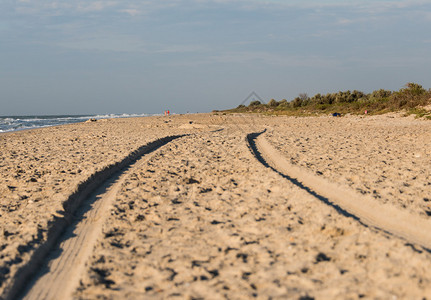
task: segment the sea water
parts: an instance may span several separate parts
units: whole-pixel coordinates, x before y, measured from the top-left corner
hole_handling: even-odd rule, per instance
[[[75,123],[82,122],[92,119],[120,118],[133,117],[140,117],[151,116],[148,114],[110,114],[106,115],[62,115],[40,116],[0,116],[0,132],[6,132],[30,129],[53,126]]]

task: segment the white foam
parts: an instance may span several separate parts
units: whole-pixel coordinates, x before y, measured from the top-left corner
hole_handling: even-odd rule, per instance
[[[30,116],[8,117],[0,117],[0,132],[6,132],[38,128],[83,122],[89,119],[108,119],[117,118],[140,117],[144,117],[151,116],[151,114],[128,114],[124,113],[122,114],[109,114],[87,115],[75,116],[71,115],[69,116],[65,115],[53,116]]]

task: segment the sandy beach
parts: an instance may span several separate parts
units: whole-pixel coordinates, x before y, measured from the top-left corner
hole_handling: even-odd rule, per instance
[[[297,118],[250,115],[224,115],[220,113],[104,120],[0,135],[0,216],[0,294],[2,298],[49,299],[278,299],[422,299],[431,295],[431,205],[431,122],[393,115]]]

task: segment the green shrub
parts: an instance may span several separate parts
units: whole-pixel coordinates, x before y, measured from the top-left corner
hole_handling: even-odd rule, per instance
[[[400,90],[399,93],[403,95],[412,97],[422,95],[426,93],[426,90],[420,85],[415,83],[411,83],[411,82],[406,84],[406,88]]]
[[[319,93],[310,98],[306,93],[302,93],[291,101],[289,102],[285,99],[278,102],[273,98],[267,104],[263,104],[259,101],[255,100],[250,102],[249,106],[240,105],[235,109],[229,111],[231,112],[242,112],[246,111],[251,112],[261,112],[291,115],[311,115],[315,114],[332,112],[347,113],[356,113],[363,114],[365,110],[372,114],[377,114],[386,113],[392,111],[405,110],[409,113],[425,118],[430,119],[431,113],[426,113],[423,109],[424,106],[431,104],[431,90],[425,90],[421,85],[414,83],[407,83],[405,87],[396,92],[380,89],[367,94],[357,90],[349,91],[340,91],[336,93],[330,93],[323,95]]]
[[[373,91],[369,97],[369,100],[372,101],[377,101],[385,99],[387,100],[392,94],[392,93],[393,92],[389,91],[382,89],[381,89],[379,90]]]
[[[271,99],[268,103],[267,105],[270,107],[275,107],[279,105],[279,104],[275,99]]]
[[[289,106],[289,102],[285,99],[281,100],[278,104],[279,107],[287,107]]]
[[[257,100],[253,100],[255,101],[251,101],[249,105],[249,107],[257,106],[261,105],[261,102]]]
[[[292,102],[291,104],[293,108],[297,108],[302,106],[302,104],[303,100],[299,97],[296,97]]]
[[[399,90],[399,91],[392,94],[389,100],[389,103],[392,110],[399,109],[409,109],[417,107],[426,105],[430,101],[431,93],[430,91],[426,91],[421,85],[414,83],[408,83],[405,88]]]

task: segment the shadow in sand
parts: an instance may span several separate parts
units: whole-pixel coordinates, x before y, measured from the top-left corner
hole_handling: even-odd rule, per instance
[[[266,132],[266,129],[260,132],[248,134],[246,138],[248,144],[251,151],[258,161],[264,165],[265,167],[269,168],[300,188],[323,202],[328,205],[336,209],[338,213],[342,214],[343,216],[350,217],[358,221],[361,221],[358,217],[350,213],[339,206],[333,203],[327,198],[317,193],[310,188],[299,181],[297,179],[285,174],[271,166],[263,157],[259,151],[256,145],[256,141],[257,137]]]
[[[256,159],[266,167],[269,168],[283,177],[293,184],[300,188],[321,201],[327,205],[332,207],[340,214],[346,217],[352,218],[357,221],[361,224],[366,227],[371,227],[365,223],[357,216],[347,211],[338,205],[330,201],[330,199],[319,194],[298,180],[278,170],[269,164],[262,155],[259,150],[256,144],[256,139],[261,135],[266,132],[266,129],[260,132],[251,133],[246,136],[246,140],[251,152],[256,158]],[[410,243],[407,241],[405,245],[411,247],[415,252],[421,253],[424,251],[431,253],[431,249],[430,249],[421,245],[421,249]],[[393,233],[382,228],[371,226],[374,228],[389,235],[393,235]],[[405,240],[402,236],[401,238]]]
[[[74,231],[78,223],[83,220],[85,214],[89,211],[93,209],[93,205],[97,200],[99,195],[104,194],[120,177],[126,171],[143,156],[151,153],[175,139],[185,136],[183,135],[178,135],[174,136],[168,136],[145,145],[141,147],[132,153],[123,160],[95,173],[84,182],[80,184],[75,193],[68,198],[63,205],[64,209],[64,215],[60,217],[55,217],[48,232],[46,241],[37,247],[28,263],[21,268],[16,274],[14,278],[13,284],[0,299],[22,299],[28,293],[39,278],[51,271],[48,266],[49,262],[54,259],[59,257],[62,253],[60,246],[62,242],[66,241],[74,236]]]

